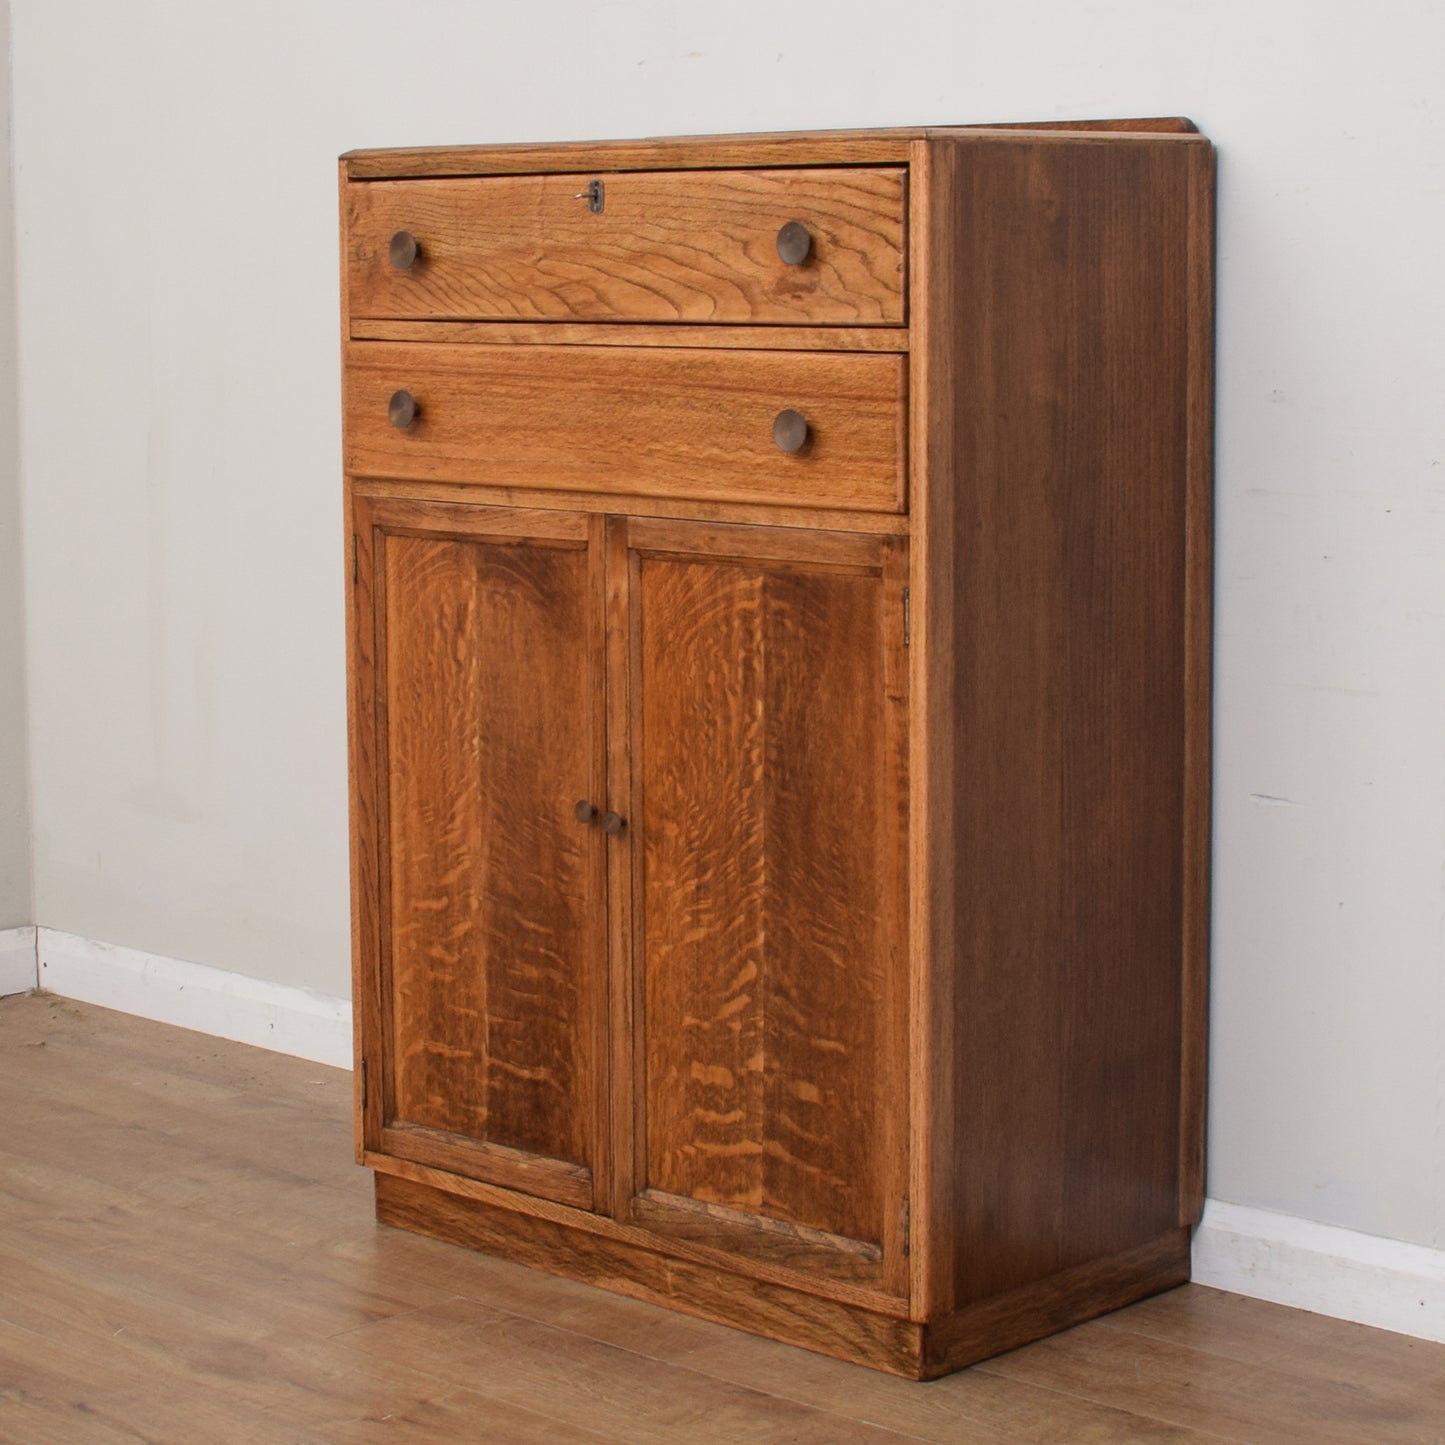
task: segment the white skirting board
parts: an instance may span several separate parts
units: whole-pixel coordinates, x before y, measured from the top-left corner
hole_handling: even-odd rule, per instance
[[[0,997],[27,992],[37,988],[37,929],[31,926],[0,930]]]
[[[1193,1282],[1256,1298],[1434,1341],[1445,1342],[1445,1251],[1359,1233],[1264,1210],[1209,1200],[1193,1244]]]
[[[0,993],[34,987],[38,954],[39,987],[55,994],[348,1069],[352,1054],[350,1002],[197,964],[104,944],[43,927],[0,932]],[[1445,1251],[1383,1239],[1260,1209],[1209,1200],[1193,1245],[1193,1273],[1196,1283],[1431,1340],[1445,1341]]]
[[[41,926],[36,932],[40,988],[57,995],[342,1068],[352,1067],[352,1009],[348,1000],[128,948],[104,944]]]

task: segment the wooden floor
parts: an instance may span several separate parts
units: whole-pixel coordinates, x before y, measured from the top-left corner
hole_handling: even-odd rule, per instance
[[[1445,1348],[1191,1286],[935,1383],[914,1385],[375,1225],[369,1176],[350,1161],[349,1074],[47,996],[0,999],[0,1440],[11,1442],[445,1441],[513,1445],[679,1442],[692,1445],[875,1445],[904,1441],[1081,1445],[1091,1442],[1445,1442]]]

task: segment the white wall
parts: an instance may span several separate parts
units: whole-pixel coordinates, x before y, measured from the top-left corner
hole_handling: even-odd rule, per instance
[[[350,146],[1186,112],[1221,146],[1217,791],[1211,1194],[1422,1244],[1445,1245],[1445,410],[1444,137],[1438,76],[1445,16],[1436,0],[1356,5],[1112,1],[1031,6],[818,0],[695,7],[657,0],[481,6],[457,0],[251,0],[244,4],[15,0],[21,370],[38,921],[60,930],[340,993],[347,980],[334,156]]]
[[[16,423],[15,323],[11,176],[8,163],[0,177],[0,931],[32,923],[23,604],[23,561]],[[0,124],[8,154],[10,113],[9,0],[0,0]]]

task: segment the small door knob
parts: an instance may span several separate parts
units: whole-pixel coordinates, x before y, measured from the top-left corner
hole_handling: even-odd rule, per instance
[[[419,412],[419,408],[413,396],[405,390],[398,390],[390,397],[388,405],[388,416],[391,424],[399,430],[406,430],[412,427]]]
[[[604,816],[602,824],[604,831],[610,835],[616,836],[622,832],[626,825],[624,818],[615,811],[608,811]]]
[[[579,823],[590,824],[598,817],[598,809],[588,801],[582,800],[575,804],[574,813]]]
[[[807,443],[810,433],[808,422],[798,410],[788,409],[778,413],[773,424],[773,439],[779,449],[788,453],[796,453]]]
[[[798,265],[805,261],[811,252],[813,241],[811,234],[802,222],[794,220],[786,223],[778,230],[776,242],[777,252],[781,260],[787,265]]]
[[[402,229],[392,236],[389,245],[389,258],[392,265],[398,270],[407,271],[414,267],[420,255],[420,245],[413,234]]]

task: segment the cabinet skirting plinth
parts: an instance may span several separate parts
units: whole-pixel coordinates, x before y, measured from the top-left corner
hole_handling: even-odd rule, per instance
[[[470,1197],[389,1173],[376,1173],[376,1216],[381,1222],[638,1299],[912,1379],[932,1379],[1188,1281],[1190,1259],[1188,1230],[1173,1230],[1142,1246],[969,1306],[939,1320],[920,1323],[781,1284],[728,1274],[657,1248],[606,1236],[533,1213],[525,1196],[515,1196],[516,1206]]]

